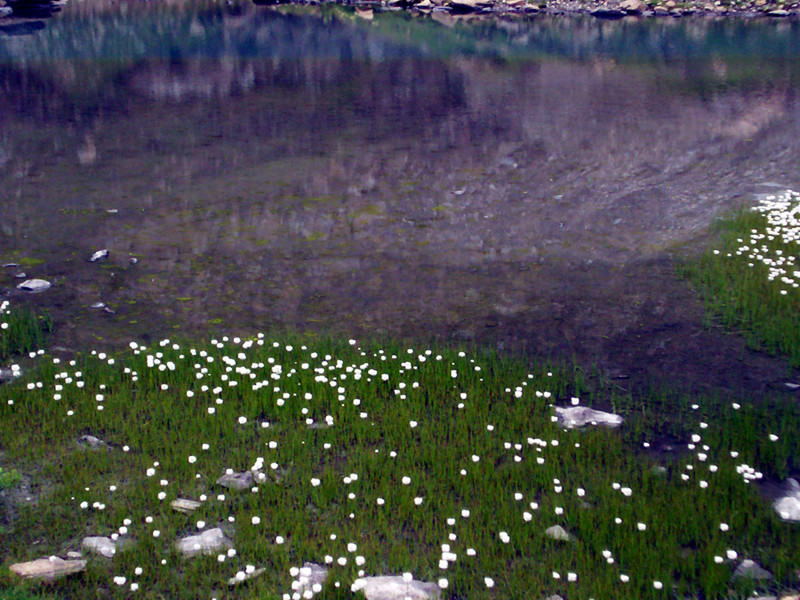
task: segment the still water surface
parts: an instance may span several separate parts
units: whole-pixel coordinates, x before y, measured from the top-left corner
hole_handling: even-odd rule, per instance
[[[538,18],[491,21],[376,13],[368,22],[347,9],[292,9],[241,4],[73,3],[48,20],[7,22],[0,29],[0,258],[23,266],[0,271],[2,294],[24,301],[15,289],[19,272],[53,281],[54,288],[24,300],[48,308],[58,319],[57,343],[71,349],[173,335],[291,329],[353,336],[390,335],[419,340],[467,340],[531,352],[597,360],[612,373],[685,371],[699,380],[716,376],[720,385],[742,385],[742,346],[702,329],[700,308],[690,290],[672,276],[673,255],[704,240],[716,215],[752,201],[754,192],[800,185],[800,28],[796,22],[693,19],[604,22],[588,18]],[[100,248],[110,249],[108,261],[91,264],[89,257]],[[101,301],[115,312],[89,307]]]

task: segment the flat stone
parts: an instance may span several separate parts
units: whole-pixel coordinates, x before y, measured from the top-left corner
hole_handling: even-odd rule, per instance
[[[783,17],[788,16],[791,14],[789,11],[782,9],[776,9],[771,11],[767,12],[767,15],[774,17]]]
[[[217,484],[229,489],[244,490],[251,488],[253,483],[253,474],[249,470],[244,472],[238,472],[227,473],[216,480]]]
[[[116,543],[108,537],[98,536],[87,536],[82,541],[82,548],[90,552],[101,555],[107,558],[111,558],[115,555],[117,550]]]
[[[41,292],[51,287],[51,283],[45,280],[39,279],[31,279],[23,282],[17,286],[18,289],[32,293],[36,293]]]
[[[413,580],[407,581],[401,576],[380,576],[376,577],[365,577],[356,579],[351,586],[352,592],[362,591],[367,600],[424,600],[441,598],[441,589],[434,583]]]
[[[763,579],[772,579],[773,575],[768,571],[762,568],[759,564],[752,560],[748,559],[744,559],[735,570],[733,576],[734,578]]]
[[[185,514],[189,514],[201,506],[200,502],[187,499],[180,498],[175,500],[171,503],[171,507],[176,511],[181,512]]]
[[[232,542],[226,537],[221,529],[217,527],[206,531],[198,535],[188,536],[177,541],[175,545],[178,551],[187,557],[192,557],[200,554],[204,554],[208,555],[232,548]]]
[[[13,564],[9,567],[12,573],[24,579],[33,580],[43,580],[49,582],[76,573],[84,571],[86,567],[87,561],[83,560],[65,560],[55,556],[47,558],[43,558],[27,562]]]
[[[558,420],[562,425],[568,428],[582,427],[586,425],[603,425],[611,427],[615,427],[621,425],[623,421],[622,417],[614,414],[596,410],[583,406],[574,406],[570,407],[555,407]]]
[[[565,529],[558,525],[555,525],[545,530],[545,535],[550,538],[556,540],[568,541],[572,539],[569,533]]]

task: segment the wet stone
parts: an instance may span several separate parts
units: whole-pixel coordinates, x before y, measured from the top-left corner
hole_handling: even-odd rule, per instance
[[[51,287],[51,283],[45,280],[39,279],[32,279],[24,281],[16,287],[21,290],[32,293],[36,293],[41,292]]]

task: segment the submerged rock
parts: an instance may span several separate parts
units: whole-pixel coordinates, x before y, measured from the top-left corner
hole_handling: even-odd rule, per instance
[[[74,573],[85,571],[87,560],[65,560],[55,556],[47,558],[43,558],[27,562],[13,564],[9,567],[12,573],[24,579],[35,580],[41,580],[50,582]]]
[[[611,427],[615,427],[621,425],[623,421],[622,417],[614,414],[596,410],[583,406],[574,406],[570,407],[555,407],[557,418],[560,424],[568,428],[582,427],[586,425],[603,425]]]
[[[418,581],[411,579],[407,581],[401,576],[379,576],[377,577],[365,577],[356,579],[351,586],[352,592],[362,591],[367,600],[424,600],[441,598],[441,589],[435,583]]]
[[[90,258],[90,262],[95,262],[100,261],[106,259],[109,255],[109,249],[102,249],[95,252]]]
[[[34,293],[40,292],[45,290],[51,287],[51,283],[45,280],[39,279],[32,279],[23,282],[17,286],[18,289],[29,292]]]

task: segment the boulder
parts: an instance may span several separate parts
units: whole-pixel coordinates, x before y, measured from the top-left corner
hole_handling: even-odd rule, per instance
[[[175,545],[177,550],[186,557],[192,557],[201,554],[211,555],[232,548],[232,542],[226,537],[221,529],[218,527],[206,531],[198,535],[188,536],[177,541]]]
[[[350,589],[354,592],[362,591],[367,600],[424,600],[441,598],[441,590],[435,583],[418,581],[411,579],[407,580],[401,576],[380,576],[376,577],[366,577],[355,579]]]
[[[623,18],[627,15],[626,11],[618,8],[614,8],[605,6],[601,6],[590,11],[590,15],[596,18],[614,20]]]
[[[50,582],[68,575],[84,571],[87,564],[85,560],[65,560],[55,556],[47,558],[43,558],[27,562],[13,564],[9,567],[12,573],[24,579],[39,580]]]
[[[51,287],[51,283],[45,280],[39,279],[31,279],[23,282],[16,287],[21,290],[32,293],[36,293],[41,292]]]
[[[644,9],[644,3],[640,0],[622,0],[618,6],[618,8],[625,11],[630,14],[637,14],[641,13]]]
[[[491,5],[491,2],[487,2],[486,0],[450,0],[450,6],[453,12],[461,13],[474,12],[479,11]]]
[[[588,424],[595,425],[605,425],[611,427],[619,426],[623,421],[622,417],[614,414],[596,410],[583,406],[571,406],[569,407],[555,407],[556,415],[559,422],[564,426],[568,428],[582,427]]]

